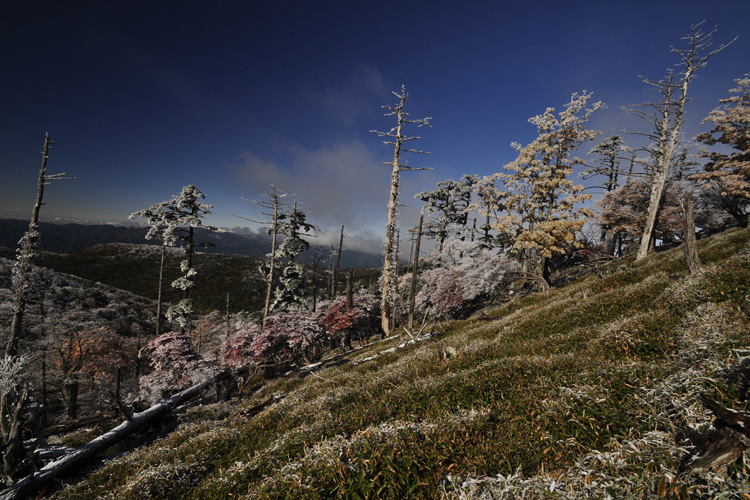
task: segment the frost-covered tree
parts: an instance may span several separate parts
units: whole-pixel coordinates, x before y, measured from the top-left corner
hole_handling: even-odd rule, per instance
[[[202,218],[210,214],[212,206],[201,201],[206,196],[194,185],[183,186],[181,193],[166,201],[158,203],[146,209],[131,214],[129,218],[142,217],[147,219],[150,227],[146,239],[161,239],[163,244],[162,263],[160,270],[159,291],[161,295],[163,271],[164,247],[180,243],[184,250],[185,256],[180,265],[182,276],[172,283],[173,287],[183,290],[183,298],[179,303],[170,307],[167,311],[166,316],[170,321],[174,321],[184,330],[189,324],[189,318],[192,311],[192,301],[190,297],[190,291],[194,287],[196,272],[193,266],[193,256],[196,248],[210,246],[206,243],[196,243],[195,238],[195,228],[200,227],[210,231],[216,231],[215,227],[203,225]],[[160,298],[159,303],[157,314],[160,310]]]
[[[133,219],[137,217],[142,217],[148,220],[149,229],[146,234],[145,239],[150,240],[157,239],[162,241],[157,292],[156,333],[157,338],[161,333],[162,315],[161,311],[162,303],[164,269],[166,257],[166,250],[168,246],[173,246],[177,240],[175,233],[177,226],[177,213],[174,206],[170,201],[156,204],[146,209],[130,214],[128,219]]]
[[[731,153],[725,150],[701,151],[699,155],[710,160],[704,166],[703,172],[694,175],[694,179],[707,188],[720,194],[715,198],[719,207],[733,217],[737,224],[743,227],[748,227],[748,214],[750,210],[750,72],[742,78],[735,80],[737,87],[729,90],[730,97],[719,100],[722,106],[713,110],[701,123],[713,125],[712,131],[700,134],[696,139],[707,146],[723,145],[731,148]]]
[[[296,200],[292,209],[277,225],[277,231],[286,237],[278,248],[277,259],[286,260],[283,264],[278,284],[275,290],[274,299],[271,305],[271,310],[275,311],[287,309],[291,307],[300,307],[304,304],[305,295],[304,266],[295,259],[309,249],[311,245],[301,236],[315,230],[315,226],[306,222],[306,215],[299,207]]]
[[[20,465],[26,456],[26,452],[23,443],[23,420],[22,415],[28,395],[28,391],[24,381],[24,376],[27,370],[27,358],[23,356],[15,356],[5,355],[0,361],[0,407],[4,410],[0,414],[0,453],[2,457],[3,476],[6,484],[13,484],[15,476]]]
[[[265,196],[268,200],[245,200],[272,211],[268,212],[260,212],[265,216],[270,217],[270,221],[259,221],[240,216],[236,216],[254,223],[262,224],[268,226],[267,233],[272,237],[271,246],[271,252],[268,254],[269,262],[260,267],[260,273],[265,277],[267,285],[263,316],[263,326],[270,313],[277,269],[277,240],[279,233],[279,224],[286,218],[284,198],[290,195],[286,193],[281,192],[273,185],[271,185],[271,191]]]
[[[671,51],[678,55],[680,61],[679,66],[669,69],[666,77],[662,80],[656,81],[646,78],[642,79],[652,90],[656,90],[660,96],[659,100],[645,103],[629,109],[630,113],[643,119],[653,127],[652,131],[642,134],[651,140],[653,144],[651,155],[653,162],[649,169],[651,190],[650,192],[648,214],[636,256],[636,261],[645,258],[653,245],[655,228],[662,196],[678,145],[683,122],[685,107],[688,101],[687,93],[689,86],[698,70],[704,67],[710,58],[725,48],[729,44],[724,44],[712,50],[712,37],[716,30],[705,33],[698,26],[691,26],[691,32],[682,39],[687,41],[687,48],[681,50],[671,46]]]
[[[49,134],[45,134],[41,165],[38,178],[36,201],[33,208],[28,230],[19,242],[16,261],[12,273],[12,283],[15,294],[13,317],[5,351],[4,365],[0,369],[7,371],[5,380],[15,380],[14,370],[25,363],[18,357],[19,341],[23,336],[23,326],[29,292],[33,289],[30,277],[36,248],[40,235],[37,228],[46,185],[55,180],[68,179],[62,174],[47,174],[47,163],[52,142],[49,138]],[[22,413],[26,403],[26,392],[21,390],[0,390],[0,426],[2,430],[3,447],[0,451],[3,455],[3,471],[7,482],[12,482],[14,474],[26,455],[21,434],[23,423]]]
[[[408,96],[403,85],[400,93],[392,92],[400,100],[396,105],[386,105],[382,108],[388,111],[384,116],[396,116],[396,125],[387,132],[371,131],[382,137],[389,138],[383,143],[394,147],[394,156],[393,161],[383,163],[391,167],[391,180],[386,231],[386,237],[384,245],[384,262],[381,287],[382,296],[381,319],[384,337],[394,330],[393,317],[396,295],[395,291],[397,279],[398,257],[398,196],[401,171],[428,170],[428,168],[414,168],[402,163],[401,154],[405,152],[423,154],[430,154],[426,152],[405,147],[406,143],[421,138],[417,136],[406,136],[403,129],[405,125],[430,126],[429,122],[430,118],[416,119],[409,119],[404,107]]]
[[[68,179],[64,173],[58,174],[47,174],[46,168],[51,146],[54,142],[50,139],[49,134],[45,134],[41,168],[39,172],[37,188],[37,197],[33,208],[28,230],[19,242],[16,263],[13,270],[13,285],[15,292],[14,314],[6,347],[6,355],[15,356],[18,351],[18,341],[22,335],[23,321],[26,303],[26,296],[30,288],[29,275],[35,255],[35,248],[38,244],[40,235],[37,229],[40,211],[43,201],[45,186],[55,180]]]
[[[575,206],[592,196],[583,193],[583,186],[575,184],[571,178],[574,165],[587,165],[582,159],[573,155],[582,143],[594,139],[601,132],[588,129],[585,125],[592,113],[604,107],[603,102],[596,102],[586,108],[592,94],[583,91],[581,95],[574,93],[563,111],[556,117],[554,108],[547,108],[544,114],[533,117],[528,120],[537,127],[539,136],[527,146],[512,144],[519,153],[516,160],[504,166],[504,171],[484,178],[478,184],[478,189],[487,192],[491,192],[496,204],[488,209],[480,205],[475,208],[486,214],[493,214],[495,221],[492,229],[507,236],[512,252],[520,257],[526,271],[541,271],[546,277],[547,263],[553,254],[562,253],[575,245],[575,234],[585,223],[584,217],[592,215],[588,209]]]
[[[466,227],[468,219],[468,210],[471,204],[472,189],[479,180],[479,175],[463,175],[459,181],[449,180],[439,182],[435,190],[418,193],[415,198],[425,202],[426,214],[433,214],[434,218],[424,223],[424,234],[438,242],[438,248],[442,248],[444,241],[450,236],[449,227]]]

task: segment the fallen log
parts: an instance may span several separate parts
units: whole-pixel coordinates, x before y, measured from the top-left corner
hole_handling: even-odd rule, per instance
[[[13,500],[25,498],[41,490],[56,478],[82,466],[113,445],[135,432],[157,421],[168,414],[175,408],[197,396],[205,389],[215,383],[229,376],[228,370],[222,370],[213,377],[173,396],[158,402],[143,412],[134,414],[132,418],[123,422],[118,426],[96,438],[78,449],[46,465],[38,472],[0,491],[0,500]]]

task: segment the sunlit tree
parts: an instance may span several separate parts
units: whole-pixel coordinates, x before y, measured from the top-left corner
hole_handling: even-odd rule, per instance
[[[582,143],[594,139],[601,132],[588,129],[585,125],[592,113],[604,107],[603,102],[596,102],[587,107],[591,94],[584,91],[581,95],[574,93],[563,111],[556,116],[554,108],[547,108],[544,114],[532,117],[529,121],[537,127],[539,136],[526,146],[516,143],[512,144],[519,154],[516,160],[504,166],[504,171],[484,178],[478,184],[478,190],[493,193],[491,198],[485,194],[484,199],[493,199],[496,205],[488,207],[475,206],[482,213],[494,215],[495,220],[492,229],[506,236],[512,252],[520,257],[526,271],[540,272],[546,275],[549,259],[553,254],[565,252],[575,244],[575,234],[585,223],[584,217],[591,216],[590,210],[576,205],[592,197],[583,193],[583,186],[577,184],[571,179],[574,166],[587,164],[582,159],[573,155]]]

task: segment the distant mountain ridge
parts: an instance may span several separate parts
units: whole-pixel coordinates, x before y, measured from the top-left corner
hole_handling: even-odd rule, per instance
[[[61,224],[43,222],[39,224],[41,235],[39,250],[63,254],[71,254],[92,246],[111,243],[128,243],[141,245],[150,243],[145,237],[148,228],[144,227],[101,224],[81,224],[77,223]],[[196,235],[197,241],[212,243],[213,247],[200,250],[207,253],[217,253],[236,254],[254,257],[264,257],[270,250],[271,238],[265,234],[249,233],[243,234],[224,230],[213,232],[198,228]],[[0,246],[16,248],[20,239],[28,228],[28,221],[17,219],[0,219]],[[359,251],[347,250],[345,245],[342,254],[342,267],[379,267],[382,263],[382,256]],[[308,253],[302,262],[311,262],[311,252]]]

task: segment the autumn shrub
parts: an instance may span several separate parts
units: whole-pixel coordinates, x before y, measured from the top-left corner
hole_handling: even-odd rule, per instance
[[[253,341],[261,334],[260,329],[255,323],[241,323],[238,330],[230,337],[226,341],[224,345],[223,354],[224,364],[236,372],[252,368],[257,365],[259,360],[258,354],[254,348]]]
[[[367,339],[374,335],[380,333],[380,305],[378,299],[373,295],[363,291],[353,296],[351,307],[347,307],[347,297],[339,297],[333,301],[322,302],[314,315],[315,320],[325,328],[328,333],[332,346],[342,343],[349,348],[352,341],[359,341]]]
[[[223,355],[225,364],[237,372],[265,365],[275,365],[290,362],[303,362],[314,361],[320,358],[328,346],[328,335],[324,327],[312,318],[307,311],[293,310],[268,316],[262,330],[255,324],[242,323],[237,331],[225,342]]]
[[[183,390],[204,378],[211,367],[193,348],[191,337],[183,333],[175,332],[167,332],[148,343],[139,353],[139,357],[148,360],[152,368],[152,372],[142,377],[140,385],[142,394],[141,395],[154,401]]]
[[[95,380],[106,384],[113,381],[118,368],[132,366],[137,355],[134,339],[115,334],[108,327],[99,327],[80,332],[63,340],[58,350],[59,358],[56,367],[62,369],[67,365],[76,365],[79,370]]]

